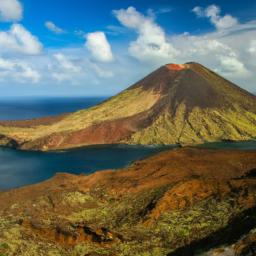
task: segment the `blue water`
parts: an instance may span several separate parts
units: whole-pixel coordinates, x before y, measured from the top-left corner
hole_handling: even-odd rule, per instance
[[[124,145],[113,145],[111,146],[94,146],[67,151],[59,152],[33,152],[16,150],[0,147],[0,190],[10,189],[43,181],[51,177],[57,172],[68,172],[76,174],[85,173],[91,173],[98,170],[107,169],[116,169],[124,167],[136,160],[141,159],[166,149],[175,148],[174,146],[166,147],[122,146]],[[106,99],[104,98],[20,98],[18,99],[0,99],[0,120],[26,119],[44,116],[54,115],[62,113],[69,112],[92,106]],[[252,150],[256,150],[256,140],[249,142],[231,142],[209,143],[200,147]]]
[[[57,172],[68,172],[77,174],[84,173],[90,173],[97,170],[119,168],[129,165],[133,161],[149,156],[167,148],[163,147],[124,146],[116,145],[112,146],[98,146],[82,148],[63,152],[32,152],[16,150],[5,148],[0,148],[0,190],[9,189],[35,183],[42,181],[51,177]],[[52,115],[68,112],[90,107],[106,99],[107,98],[18,98],[14,99],[0,99],[0,120],[7,120],[26,119]]]
[[[0,120],[9,120],[28,119],[52,115],[56,115],[64,113],[71,112],[81,109],[87,108],[101,102],[107,98],[105,97],[91,97],[93,98],[77,97],[70,98],[64,97],[21,97],[21,98],[18,97],[14,98],[0,98]]]
[[[16,150],[4,148],[0,148],[0,190],[18,187],[39,182],[52,177],[57,172],[67,172],[76,174],[85,173],[90,173],[99,170],[116,168],[120,168],[129,165],[132,161],[137,160],[167,149],[166,147],[154,147],[132,146],[127,146],[116,145],[112,146],[97,146],[84,148],[62,152],[33,152]]]

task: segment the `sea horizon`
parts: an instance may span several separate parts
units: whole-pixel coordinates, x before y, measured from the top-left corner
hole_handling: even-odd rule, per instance
[[[33,96],[17,97],[6,97],[4,98],[0,97],[0,120],[4,121],[11,120],[17,120],[30,119],[42,117],[47,116],[53,116],[61,114],[73,112],[81,109],[85,109],[93,106],[107,99],[109,97],[82,97],[84,96],[76,97],[65,97],[61,96],[57,97],[53,96]]]

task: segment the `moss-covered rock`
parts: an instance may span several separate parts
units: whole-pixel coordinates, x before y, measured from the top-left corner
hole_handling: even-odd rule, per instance
[[[0,193],[0,254],[8,256],[18,255],[23,256],[45,255],[54,256],[108,255],[127,256],[139,255],[144,256],[186,255],[188,250],[194,253],[208,251],[210,247],[218,246],[224,243],[234,243],[256,226],[256,181],[255,177],[256,163],[256,152],[251,152],[216,150],[210,150],[195,148],[184,148],[165,152],[137,162],[124,170],[99,172],[88,176],[79,176],[68,174],[60,174],[45,182],[31,186]],[[250,238],[236,245],[236,251],[245,251],[252,246],[254,236],[250,234]],[[218,248],[219,252],[224,249]]]

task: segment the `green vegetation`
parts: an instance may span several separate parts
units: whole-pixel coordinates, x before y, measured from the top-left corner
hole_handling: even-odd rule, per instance
[[[227,198],[222,200],[211,198],[198,203],[192,207],[182,211],[178,210],[163,213],[159,218],[151,224],[145,224],[148,218],[146,210],[148,205],[154,201],[158,196],[163,194],[166,189],[164,187],[150,193],[140,194],[137,199],[133,198],[125,197],[121,202],[115,201],[106,202],[95,209],[87,209],[71,215],[69,218],[72,222],[78,222],[82,220],[88,223],[96,223],[100,226],[105,226],[120,233],[124,236],[125,242],[113,244],[110,248],[99,249],[96,245],[96,248],[89,247],[86,245],[78,245],[79,250],[90,251],[96,252],[100,255],[112,255],[113,252],[119,255],[155,255],[164,256],[178,245],[181,246],[186,244],[193,240],[197,240],[207,236],[223,227],[225,227],[233,216],[237,215],[242,209],[236,206],[233,199]]]
[[[164,256],[176,248],[188,244],[192,241],[199,240],[228,225],[229,221],[244,210],[239,204],[238,198],[228,195],[222,198],[210,197],[184,209],[166,210],[156,219],[151,216],[151,212],[157,205],[157,203],[170,188],[170,186],[161,186],[157,188],[133,194],[129,194],[118,197],[107,193],[102,189],[97,189],[93,192],[84,193],[76,191],[63,193],[59,195],[61,199],[61,205],[72,208],[69,214],[53,213],[48,212],[48,216],[40,217],[40,221],[49,227],[54,226],[53,222],[69,223],[73,229],[76,223],[85,223],[90,227],[106,228],[114,234],[119,234],[122,238],[109,243],[99,243],[88,241],[81,242],[71,247],[64,247],[57,243],[50,242],[40,238],[31,230],[19,224],[14,216],[8,219],[4,218],[0,218],[0,254],[7,256],[12,256],[16,255],[25,256],[43,255],[56,256],[60,255],[65,256],[70,255],[74,256],[87,255],[110,255],[130,256],[134,255],[149,256]],[[40,197],[36,203],[37,207],[41,208],[42,204],[46,203],[44,198]],[[11,211],[16,210],[16,207],[11,207]]]
[[[188,116],[185,111],[185,106],[181,105],[176,112],[176,117],[172,118],[169,114],[162,115],[150,126],[133,134],[130,139],[124,140],[125,143],[138,144],[174,144],[178,143],[183,144],[198,144],[206,142],[211,142],[225,140],[231,140],[238,141],[249,140],[256,137],[256,115],[250,112],[230,111],[221,111],[216,109],[210,110],[202,110],[198,108],[194,108]]]
[[[152,91],[147,93],[140,88],[135,88],[131,90],[126,90],[107,101],[103,103],[92,108],[78,111],[66,116],[63,120],[50,125],[40,125],[32,127],[28,127],[22,128],[23,127],[0,126],[0,134],[2,134],[21,141],[34,140],[48,135],[52,133],[80,130],[85,128],[89,126],[100,122],[109,120],[113,120],[130,116],[137,114],[146,110],[153,106],[160,96]],[[130,106],[127,108],[128,104]]]
[[[146,78],[138,83],[106,101],[96,106],[69,114],[48,124],[43,124],[35,119],[30,126],[26,127],[12,125],[0,126],[0,145],[19,146],[24,149],[47,150],[70,148],[93,144],[116,143],[139,144],[196,144],[224,140],[248,140],[256,138],[256,108],[255,97],[240,89],[221,77],[199,64],[186,64],[186,69],[175,80],[169,75],[170,69],[163,67],[154,73],[150,80]],[[96,131],[93,136],[88,128]],[[94,125],[99,125],[95,130]]]

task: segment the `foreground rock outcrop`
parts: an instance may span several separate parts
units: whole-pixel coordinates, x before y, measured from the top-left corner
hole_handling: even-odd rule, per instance
[[[256,96],[238,87],[200,64],[194,63],[188,63],[183,65],[169,64],[161,67],[121,93],[94,107],[61,116],[22,121],[0,122],[0,135],[12,140],[18,148],[33,150],[52,150],[78,147],[83,145],[120,143],[133,144],[197,144],[205,142],[225,140],[247,140],[256,138]],[[10,143],[6,139],[6,145]],[[2,139],[0,144],[4,144]]]
[[[145,255],[163,256],[168,255],[195,255],[203,252],[207,255],[252,255],[244,253],[253,251],[255,235],[253,230],[256,226],[256,152],[248,151],[198,149],[200,148],[184,148],[160,153],[147,159],[135,162],[129,167],[122,170],[108,170],[95,173],[91,175],[75,175],[60,173],[50,180],[34,185],[0,193],[0,255],[59,255],[63,256],[68,255],[118,255],[122,256]],[[215,254],[230,250],[234,254]]]

